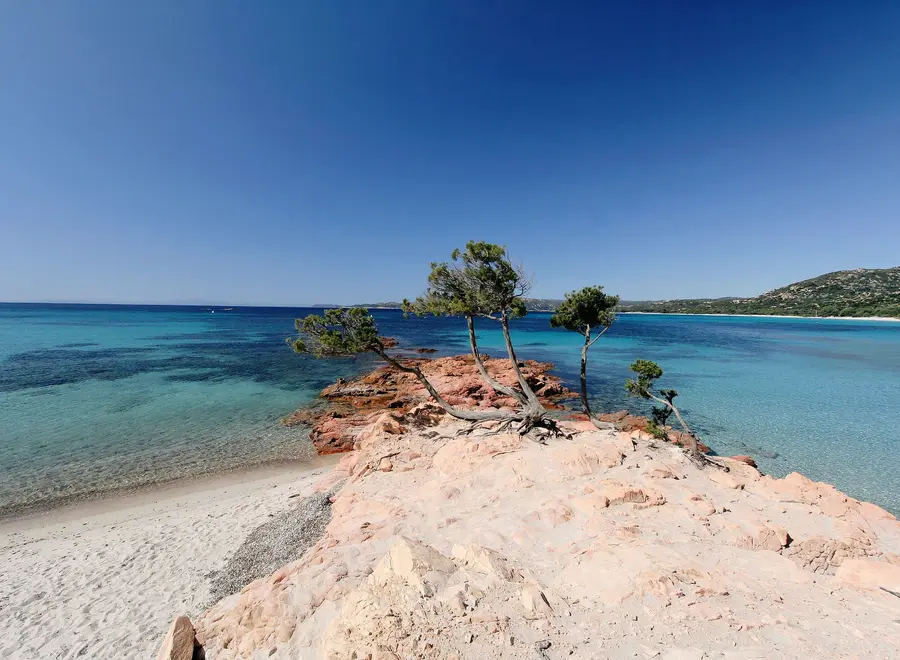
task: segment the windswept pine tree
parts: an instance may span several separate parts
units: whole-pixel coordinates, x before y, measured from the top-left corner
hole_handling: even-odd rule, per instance
[[[474,422],[498,420],[502,422],[501,429],[518,422],[518,433],[525,434],[538,426],[556,433],[558,428],[523,374],[514,349],[509,328],[510,320],[527,314],[523,298],[532,284],[521,267],[512,265],[505,247],[483,242],[468,242],[465,251],[454,250],[451,263],[433,263],[426,292],[414,302],[404,301],[404,309],[407,313],[461,316],[466,318],[473,357],[483,381],[496,391],[514,398],[519,403],[516,410],[470,411],[458,409],[446,402],[415,364],[406,364],[387,353],[387,347],[379,337],[374,318],[363,308],[327,310],[323,316],[311,315],[296,321],[297,337],[287,339],[295,351],[322,357],[374,352],[396,369],[415,375],[439,405],[452,416]],[[507,353],[517,379],[518,387],[508,387],[491,377],[478,350],[474,323],[476,316],[498,322],[503,332]]]
[[[404,300],[402,308],[407,314],[445,316],[461,316],[466,319],[471,352],[477,368],[484,382],[495,391],[514,398],[524,405],[527,401],[527,397],[522,391],[505,385],[490,376],[478,348],[475,327],[475,317],[489,317],[495,310],[484,307],[485,302],[480,294],[482,289],[482,282],[478,272],[473,272],[473,264],[476,258],[476,253],[480,254],[488,244],[478,244],[471,242],[467,245],[465,260],[460,250],[454,250],[451,256],[453,264],[432,262],[426,292],[414,301]],[[507,272],[519,277],[518,273],[513,269]]]
[[[299,335],[288,338],[287,342],[296,353],[309,354],[319,358],[350,356],[368,352],[375,353],[397,370],[415,375],[433,398],[446,412],[456,418],[474,422],[508,419],[509,415],[503,411],[479,411],[458,409],[447,402],[433,386],[418,366],[405,364],[387,353],[387,348],[379,333],[374,319],[365,308],[328,309],[321,315],[312,314],[294,322]]]
[[[605,294],[602,286],[590,286],[568,293],[550,320],[550,325],[581,334],[585,338],[581,351],[580,386],[581,401],[584,412],[598,428],[611,428],[612,425],[599,421],[593,414],[589,405],[587,383],[587,360],[589,348],[607,332],[616,319],[616,309],[619,302],[619,296]]]
[[[544,427],[556,433],[557,428],[522,372],[511,338],[509,324],[511,320],[526,315],[525,297],[531,288],[531,281],[522,267],[513,264],[505,247],[481,241],[469,241],[464,250],[455,249],[451,255],[452,263],[432,263],[426,292],[413,302],[404,301],[404,310],[415,314],[456,315],[466,317],[471,351],[477,368],[484,382],[496,391],[515,398],[520,406],[514,421],[520,421],[519,432],[523,434],[536,427]],[[516,375],[518,388],[503,385],[490,376],[478,351],[475,324],[476,316],[500,323],[508,357]]]
[[[665,424],[670,414],[674,414],[685,432],[689,438],[689,451],[692,458],[699,463],[704,462],[704,456],[699,447],[699,443],[696,436],[684,420],[674,401],[678,394],[677,390],[671,389],[665,389],[654,392],[653,388],[656,380],[663,375],[663,370],[654,361],[638,359],[630,367],[637,377],[626,381],[626,389],[630,395],[654,401],[661,404],[659,412],[655,407],[653,419],[657,426],[661,425],[661,430],[650,429],[665,437]]]

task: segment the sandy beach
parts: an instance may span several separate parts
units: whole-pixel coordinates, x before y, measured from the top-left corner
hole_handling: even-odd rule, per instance
[[[210,478],[190,484],[78,505],[0,524],[0,656],[6,659],[121,658],[153,658],[175,613],[197,616],[211,604],[209,573],[221,567],[254,529],[308,495],[311,487],[336,461],[325,457],[308,464],[270,468]]]

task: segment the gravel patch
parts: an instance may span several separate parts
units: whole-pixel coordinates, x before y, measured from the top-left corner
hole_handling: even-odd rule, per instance
[[[327,492],[311,495],[298,502],[287,510],[275,516],[251,532],[222,569],[209,574],[212,603],[239,591],[250,582],[271,574],[283,566],[299,558],[322,537],[331,518],[331,498],[343,484],[338,484]]]

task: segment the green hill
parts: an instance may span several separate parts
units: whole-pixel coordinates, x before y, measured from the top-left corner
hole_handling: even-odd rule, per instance
[[[867,317],[874,316],[900,318],[900,267],[884,269],[860,269],[830,273],[782,287],[752,298],[730,298],[629,302],[622,302],[621,311],[634,311],[662,313],[692,313]]]
[[[549,299],[525,298],[526,309],[530,312],[554,312],[563,301],[559,299]]]

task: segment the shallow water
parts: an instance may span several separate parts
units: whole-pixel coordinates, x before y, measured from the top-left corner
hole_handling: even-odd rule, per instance
[[[48,505],[74,498],[256,464],[309,459],[311,449],[304,429],[283,429],[277,420],[308,401],[335,378],[362,372],[375,364],[371,358],[320,360],[295,355],[283,344],[296,318],[313,310],[281,308],[224,308],[2,304],[0,308],[0,512],[30,504]],[[687,419],[718,454],[754,454],[763,470],[780,476],[796,470],[896,512],[900,511],[900,492],[893,474],[900,462],[900,324],[840,320],[624,315],[591,351],[589,383],[597,410],[644,409],[642,402],[627,399],[623,387],[630,362],[639,357],[657,360],[666,372],[659,386],[676,388]],[[580,336],[549,328],[547,314],[532,314],[513,325],[519,357],[552,361],[563,378],[576,386]],[[401,346],[428,346],[450,355],[467,350],[465,323],[456,319],[403,319],[399,311],[375,310],[382,333],[399,338]],[[482,320],[478,327],[482,350],[500,355],[503,342],[496,326]]]

